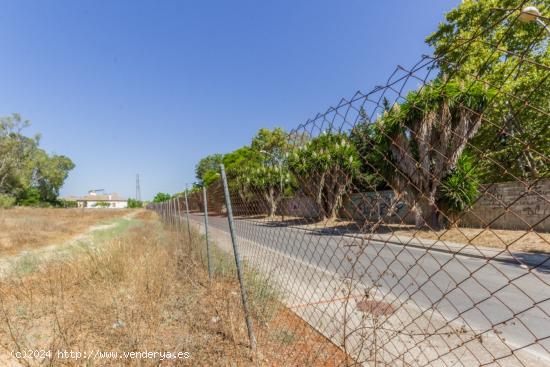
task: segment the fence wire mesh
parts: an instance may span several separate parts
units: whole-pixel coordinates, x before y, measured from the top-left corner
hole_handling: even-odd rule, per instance
[[[359,92],[294,129],[283,140],[247,151],[227,172],[238,244],[246,271],[258,272],[276,289],[281,303],[308,323],[289,332],[301,336],[300,328],[311,327],[344,352],[345,359],[327,354],[323,342],[310,347],[312,365],[447,366],[531,366],[550,365],[550,175],[550,71],[549,37],[545,27],[520,22],[524,2],[515,1],[516,8],[496,9],[476,17],[477,29],[467,34],[447,28],[451,41],[443,42],[435,35],[436,56],[425,56],[411,68],[397,67],[384,84],[367,93]],[[207,187],[209,237],[214,245],[230,253],[227,214],[221,180]],[[180,197],[172,209],[169,202],[150,206],[163,214],[164,219],[182,227],[186,205]],[[202,191],[189,193],[190,225],[204,228],[204,196]],[[288,355],[288,365],[299,365],[293,350],[280,350]],[[540,1],[539,8],[547,13],[549,4]]]

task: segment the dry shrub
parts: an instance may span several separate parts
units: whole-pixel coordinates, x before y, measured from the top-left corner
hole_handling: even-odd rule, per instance
[[[0,361],[5,361],[9,352],[29,350],[53,350],[51,358],[18,360],[25,365],[84,365],[84,360],[58,358],[56,350],[89,351],[115,351],[119,353],[132,351],[189,352],[191,358],[172,361],[153,359],[93,359],[87,361],[88,365],[194,365],[208,366],[235,363],[239,365],[337,365],[345,359],[343,353],[293,314],[279,305],[263,279],[257,275],[247,275],[247,279],[252,279],[250,296],[253,307],[259,342],[259,351],[254,360],[249,348],[236,277],[226,269],[224,273],[217,273],[210,287],[205,269],[198,257],[196,246],[202,246],[201,238],[194,233],[194,250],[185,237],[163,229],[157,219],[150,213],[139,214],[140,225],[131,227],[125,232],[104,245],[62,262],[54,262],[27,275],[5,280],[0,287],[0,341],[5,351]],[[220,261],[230,267],[230,257]]]

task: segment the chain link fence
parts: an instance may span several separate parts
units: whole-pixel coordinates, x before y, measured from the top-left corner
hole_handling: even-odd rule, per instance
[[[465,33],[451,28],[430,37],[437,54],[424,57],[411,68],[397,67],[384,84],[367,93],[359,92],[295,128],[282,142],[267,145],[248,161],[235,164],[204,191],[190,192],[188,197],[151,205],[167,221],[175,221],[184,234],[188,225],[207,232],[207,244],[236,255],[239,272],[252,270],[261,273],[277,291],[281,302],[329,341],[343,350],[349,359],[331,364],[390,366],[550,366],[550,98],[549,34],[540,23],[524,23],[524,2],[515,2],[513,7],[478,15],[475,30]],[[331,365],[319,343],[317,365]],[[248,319],[250,345],[255,346],[253,326]],[[246,284],[240,275],[243,303],[246,307]],[[539,3],[539,10],[548,11],[548,4]],[[289,356],[288,365],[296,365]]]

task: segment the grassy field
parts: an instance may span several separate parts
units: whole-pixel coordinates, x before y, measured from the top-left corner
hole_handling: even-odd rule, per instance
[[[192,243],[162,226],[155,214],[141,210],[124,225],[98,232],[90,239],[95,245],[78,244],[79,251],[48,261],[47,266],[37,266],[4,279],[0,286],[0,365],[107,366],[131,365],[148,366],[188,365],[193,366],[260,365],[279,366],[340,365],[346,358],[342,352],[277,301],[277,291],[258,274],[246,273],[246,280],[250,290],[250,300],[258,341],[258,350],[253,354],[249,347],[232,259],[220,251],[214,251],[214,280],[210,285],[199,249],[203,246],[201,237],[194,233]],[[133,352],[189,352],[188,358],[162,361],[160,356],[155,358],[129,358],[122,353]],[[14,353],[25,353],[30,350],[52,351],[52,355],[40,355],[33,358],[14,358]],[[65,358],[58,351],[82,352],[81,358]],[[107,356],[97,351],[118,353]]]
[[[80,209],[56,209],[19,207],[11,209],[0,209],[0,255],[12,254],[42,246],[63,242],[81,233],[95,225],[104,224],[128,214],[130,210],[96,209],[92,210]]]

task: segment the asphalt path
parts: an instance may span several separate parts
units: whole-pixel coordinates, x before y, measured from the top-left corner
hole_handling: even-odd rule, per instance
[[[377,294],[399,306],[405,304],[425,310],[434,310],[449,323],[462,324],[477,333],[486,332],[498,337],[512,350],[524,348],[545,361],[550,363],[550,275],[548,271],[529,270],[517,265],[390,243],[321,233],[294,228],[273,222],[245,219],[235,219],[237,236],[259,244],[311,265],[358,281],[368,289],[376,289]],[[209,225],[224,231],[229,231],[227,217],[209,216]],[[202,214],[192,214],[191,219],[202,225],[204,219]]]

